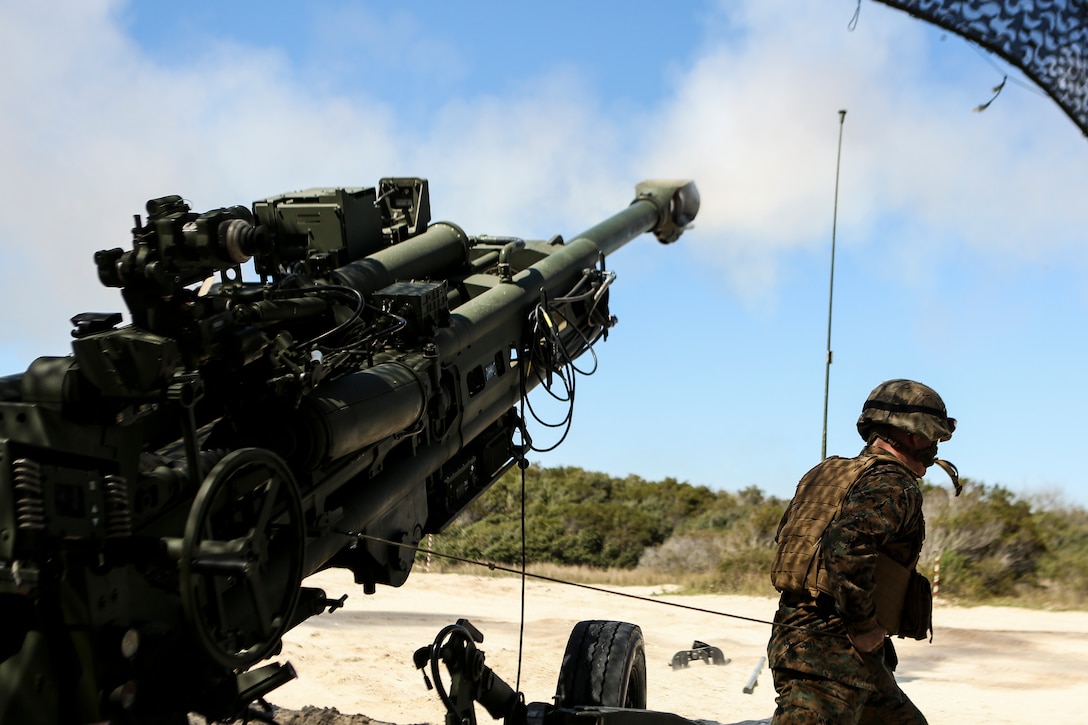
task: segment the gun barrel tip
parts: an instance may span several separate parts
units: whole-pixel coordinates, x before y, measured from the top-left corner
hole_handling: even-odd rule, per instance
[[[699,210],[701,202],[700,194],[694,181],[689,179],[655,179],[641,182],[636,186],[637,200],[649,200],[658,208],[658,222],[653,231],[656,237],[663,243],[671,243],[677,240],[695,218]]]

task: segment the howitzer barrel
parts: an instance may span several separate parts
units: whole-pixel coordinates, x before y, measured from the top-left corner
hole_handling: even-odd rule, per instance
[[[698,210],[699,195],[692,182],[645,182],[637,187],[638,196],[629,207],[587,230],[565,245],[549,248],[546,255],[514,275],[496,283],[494,276],[476,275],[467,279],[489,289],[453,309],[448,324],[435,331],[434,342],[441,365],[464,372],[494,366],[496,352],[521,348],[528,312],[544,298],[556,298],[568,293],[588,268],[595,268],[602,256],[614,252],[643,233],[652,232],[665,244],[676,240]],[[337,501],[342,517],[336,532],[308,543],[305,570],[314,572],[345,545],[344,531],[365,530],[377,511],[405,508],[417,482],[431,477],[462,448],[482,434],[515,406],[524,392],[538,384],[538,379],[494,371],[478,388],[461,397],[457,422],[443,439],[418,448],[413,455],[371,479],[366,487],[344,487]],[[358,262],[344,276],[370,269]],[[397,553],[410,560],[409,549]],[[353,284],[364,279],[356,275]],[[529,363],[519,358],[517,365]]]
[[[627,208],[585,231],[566,245],[550,247],[546,256],[497,285],[490,275],[477,275],[487,290],[453,309],[448,324],[435,331],[434,343],[441,363],[467,371],[493,360],[494,350],[519,348],[528,312],[544,297],[551,298],[566,294],[587,269],[640,235],[652,231],[662,242],[674,242],[698,210],[698,194],[692,182],[645,182],[637,186],[637,198]],[[424,396],[420,379],[407,365],[386,364],[319,387],[301,406],[298,416],[277,426],[290,438],[274,448],[293,451],[287,458],[310,467],[343,456],[408,427],[420,417]],[[468,442],[475,439],[519,401],[522,389],[517,375],[508,375],[463,398],[457,425],[444,440],[420,447],[411,457],[370,480],[366,487],[344,487],[338,500],[342,518],[336,531],[308,543],[304,569],[308,574],[321,568],[345,543],[344,531],[364,530],[377,513],[409,506],[401,501],[414,495],[416,483],[433,475]],[[366,295],[399,280],[431,277],[466,264],[468,239],[458,227],[445,223],[433,225],[423,234],[339,268],[334,276]],[[525,380],[526,389],[534,387],[536,380]]]
[[[644,233],[653,232],[662,243],[674,242],[694,218],[699,208],[699,195],[693,181],[645,181],[636,186],[636,199],[625,209],[578,235],[561,249],[554,251],[514,277],[508,283],[497,286],[457,309],[449,327],[439,331],[438,344],[444,357],[454,354],[491,333],[502,324],[515,323],[520,325],[522,318],[509,315],[510,310],[526,310],[543,294],[550,297],[565,293],[581,275],[584,269],[595,266],[602,255],[607,256]]]
[[[626,210],[611,217],[579,235],[576,239],[587,238],[593,241],[604,255],[611,254],[629,241],[644,233],[652,231],[662,243],[673,243],[694,219],[700,207],[700,197],[694,182],[682,180],[648,180],[636,185],[636,198]]]

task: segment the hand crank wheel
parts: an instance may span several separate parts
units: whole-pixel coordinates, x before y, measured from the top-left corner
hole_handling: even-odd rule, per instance
[[[279,456],[265,449],[249,448],[231,452],[212,468],[198,491],[187,520],[179,565],[182,604],[188,620],[205,651],[216,662],[228,668],[244,668],[274,653],[293,616],[298,599],[302,574],[305,538],[300,493],[291,472]]]

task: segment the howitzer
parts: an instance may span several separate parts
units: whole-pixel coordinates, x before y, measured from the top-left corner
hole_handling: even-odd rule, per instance
[[[26,371],[0,380],[0,722],[25,723],[174,723],[197,711],[213,719],[231,717],[294,675],[289,664],[255,665],[279,652],[282,634],[307,618],[339,605],[320,590],[302,586],[305,576],[329,567],[348,568],[366,591],[407,580],[419,539],[442,528],[528,451],[516,406],[536,385],[548,384],[611,327],[605,256],[647,231],[666,244],[677,239],[699,210],[698,192],[691,182],[643,182],[630,206],[571,240],[536,241],[468,235],[453,223],[431,223],[427,182],[421,178],[382,179],[377,188],[316,189],[196,214],[178,195],[149,200],[146,219],[136,218],[131,249],[100,250],[95,256],[100,282],[121,289],[132,323],[115,314],[75,315],[71,356],[37,358]],[[250,264],[257,281],[242,279]]]

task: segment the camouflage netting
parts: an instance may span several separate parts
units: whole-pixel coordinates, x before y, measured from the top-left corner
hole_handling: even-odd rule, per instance
[[[967,38],[1019,68],[1053,98],[1084,134],[1088,136],[1088,0],[877,0]]]

